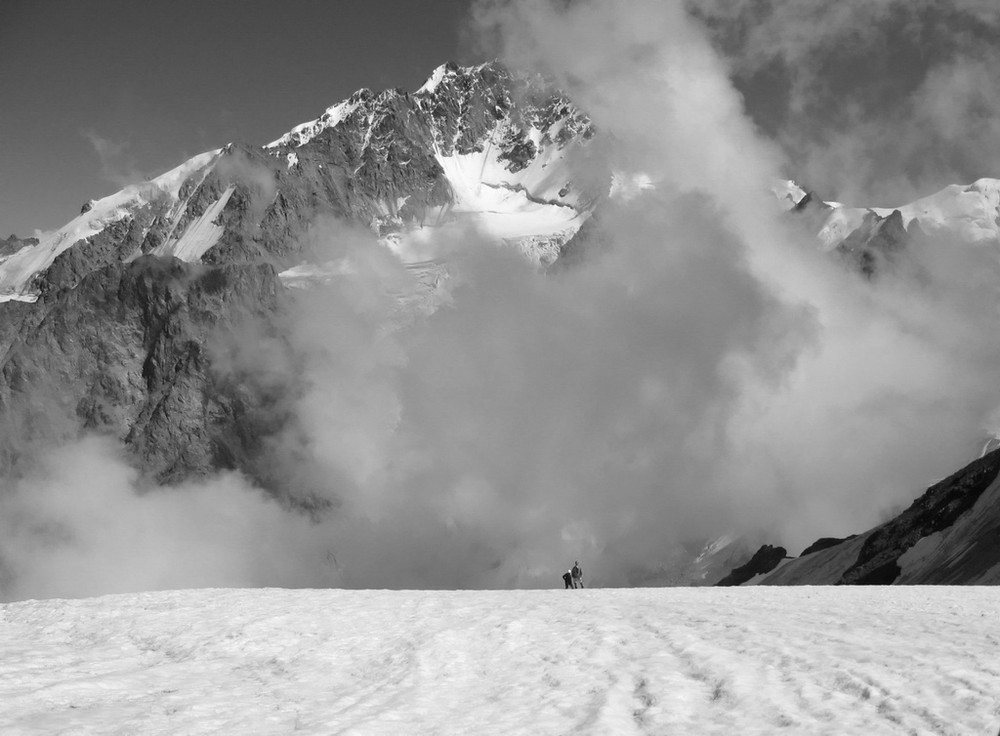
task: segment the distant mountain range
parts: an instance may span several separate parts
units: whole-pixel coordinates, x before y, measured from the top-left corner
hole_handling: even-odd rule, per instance
[[[306,288],[338,267],[317,257],[307,237],[318,217],[327,216],[370,231],[433,289],[436,277],[445,267],[428,234],[474,228],[477,236],[516,247],[541,268],[571,264],[591,220],[609,198],[631,196],[656,183],[615,170],[588,115],[539,76],[514,74],[495,62],[472,67],[443,64],[417,92],[362,90],[264,146],[236,143],[195,156],[167,173],[87,204],[64,227],[35,239],[0,240],[0,474],[15,475],[32,444],[66,440],[86,430],[116,436],[143,471],[167,484],[225,469],[237,469],[272,493],[308,507],[310,489],[289,489],[275,472],[268,441],[292,422],[289,407],[302,388],[293,381],[277,386],[248,375],[239,380],[213,369],[220,356],[206,347],[220,330],[237,330],[250,319],[273,324],[294,288]],[[921,504],[885,526],[780,566],[764,582],[994,582],[1000,551],[984,541],[994,534],[995,480],[1000,456],[994,452],[928,492]],[[982,179],[968,186],[957,185],[898,208],[853,208],[822,200],[790,181],[775,184],[776,204],[816,233],[818,246],[845,258],[867,277],[874,277],[911,238],[933,233],[976,245],[1000,240],[1000,180]],[[751,550],[717,542],[648,572],[649,583],[715,582],[727,569],[748,562]],[[269,337],[283,340],[276,326]]]

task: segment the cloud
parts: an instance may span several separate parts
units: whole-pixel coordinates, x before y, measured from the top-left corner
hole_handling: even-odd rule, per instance
[[[119,187],[124,187],[144,181],[147,177],[138,170],[134,157],[129,153],[130,143],[126,141],[114,141],[100,135],[92,129],[85,129],[80,133],[92,146],[99,159],[102,176]]]
[[[236,474],[224,474],[204,482],[192,482],[168,489],[151,487],[124,459],[115,443],[107,438],[87,437],[55,449],[44,457],[32,473],[18,481],[0,497],[0,595],[5,600],[52,597],[70,597],[186,587],[267,586],[293,587],[336,582],[336,568],[307,516],[288,512]]]
[[[994,152],[996,131],[992,121],[1000,117],[997,86],[987,73],[1000,61],[1000,9],[996,4],[974,0],[951,3],[893,0],[837,2],[774,0],[767,2],[713,2],[689,4],[711,31],[716,47],[721,50],[756,122],[781,144],[790,161],[789,173],[827,197],[859,204],[894,206],[957,181],[964,182],[995,174],[1000,162]]]
[[[348,238],[329,223],[314,234],[352,267],[326,289],[306,295],[296,334],[318,353],[306,371],[314,382],[300,413],[316,459],[338,480],[339,514],[356,520],[365,533],[341,538],[337,554],[361,585],[546,585],[565,559],[586,557],[599,581],[622,585],[634,571],[654,566],[678,543],[736,530],[750,534],[764,531],[795,548],[825,534],[856,532],[971,456],[998,395],[989,376],[996,359],[988,306],[997,294],[988,284],[970,291],[966,283],[987,264],[980,254],[943,259],[940,244],[913,247],[910,262],[873,289],[778,221],[766,185],[783,163],[779,152],[744,114],[724,64],[694,23],[675,7],[648,2],[625,14],[617,2],[491,3],[479,5],[475,20],[511,64],[545,70],[616,140],[616,160],[648,174],[658,187],[600,213],[609,248],[576,268],[545,276],[475,233],[438,236],[437,247],[448,259],[447,291],[438,310],[401,317],[392,295],[418,288],[410,275],[374,244]]]

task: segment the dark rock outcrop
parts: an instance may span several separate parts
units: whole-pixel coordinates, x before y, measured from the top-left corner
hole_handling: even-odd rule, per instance
[[[763,545],[745,565],[734,569],[715,585],[720,586],[736,586],[741,585],[758,575],[763,575],[773,570],[783,560],[788,556],[785,548],[779,546]]]
[[[819,539],[804,549],[800,555],[802,557],[840,544],[855,538],[858,535],[851,535],[845,538],[824,537]]]
[[[575,140],[589,140],[594,133],[591,121],[562,94],[537,76],[513,74],[496,61],[471,68],[445,65],[435,86],[410,94],[393,89],[377,94],[363,89],[344,102],[339,123],[324,128],[324,115],[314,129],[288,134],[267,151],[283,160],[293,152],[295,175],[311,182],[306,201],[384,234],[407,223],[431,225],[441,209],[453,203],[453,192],[436,157],[475,153],[490,148],[511,173],[524,169],[546,147],[560,148]],[[580,183],[567,181],[563,196]],[[528,135],[533,129],[540,138],[538,145]],[[589,190],[584,197],[594,199],[598,193]]]

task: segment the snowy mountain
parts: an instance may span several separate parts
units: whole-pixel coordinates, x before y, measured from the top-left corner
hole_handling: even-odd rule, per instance
[[[0,477],[18,478],[38,448],[92,433],[116,438],[134,465],[157,483],[172,484],[233,469],[278,499],[309,513],[320,513],[330,501],[315,493],[312,479],[291,474],[280,443],[298,431],[293,407],[307,391],[302,358],[288,339],[289,304],[299,289],[352,272],[346,258],[331,256],[319,223],[337,222],[344,240],[360,230],[409,277],[404,286],[388,278],[382,289],[405,311],[433,311],[447,301],[449,244],[505,243],[542,268],[569,268],[587,256],[583,242],[596,238],[602,203],[609,197],[630,201],[656,186],[647,176],[616,172],[604,158],[600,135],[584,112],[540,77],[512,73],[496,62],[472,67],[440,66],[416,92],[361,90],[263,146],[236,142],[196,156],[162,175],[86,204],[64,227],[35,239],[0,241]],[[774,185],[780,208],[816,235],[822,247],[844,258],[871,278],[919,233],[946,233],[950,239],[981,245],[997,241],[1000,230],[1000,182],[986,178],[968,186],[954,186],[898,209],[852,208],[822,201],[789,180]],[[759,541],[727,538],[689,540],[634,575],[639,584],[710,584],[749,561]],[[923,559],[937,559],[955,546],[943,539],[950,523],[907,532],[895,560],[923,537],[941,534]],[[249,343],[269,370],[247,371],[242,362]],[[949,579],[986,580],[982,570]]]
[[[158,177],[89,203],[66,225],[34,241],[6,240],[0,254],[0,410],[9,431],[0,434],[0,469],[9,469],[33,441],[72,437],[82,429],[118,436],[142,467],[168,483],[221,468],[240,469],[266,487],[274,487],[260,449],[283,422],[282,405],[298,391],[293,382],[279,388],[221,380],[205,345],[218,330],[278,316],[288,287],[301,287],[342,267],[317,255],[313,228],[323,217],[373,232],[432,290],[443,274],[427,234],[449,230],[467,239],[509,243],[537,263],[550,264],[588,217],[602,192],[576,173],[575,162],[588,150],[595,131],[585,114],[539,77],[510,73],[497,62],[474,67],[440,66],[417,92],[362,90],[265,146],[234,144],[200,154]]]
[[[154,179],[86,204],[78,217],[0,262],[0,301],[35,301],[44,289],[45,273],[66,250],[87,251],[94,268],[111,260],[131,261],[142,255],[171,256],[192,264],[207,258],[216,263],[264,259],[283,269],[295,264],[296,243],[317,215],[328,214],[373,229],[406,259],[414,260],[428,228],[472,226],[494,239],[515,243],[537,261],[548,263],[586,219],[600,193],[575,178],[572,164],[595,133],[588,119],[570,101],[538,77],[513,75],[496,62],[469,68],[443,64],[417,92],[362,90],[263,147],[233,144],[197,156]],[[113,250],[95,259],[89,251]]]

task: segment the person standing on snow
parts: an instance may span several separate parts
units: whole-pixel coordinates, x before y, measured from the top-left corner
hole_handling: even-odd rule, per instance
[[[569,589],[573,588],[572,579],[572,575],[570,571],[565,572],[562,576],[563,581],[564,579],[565,589]]]
[[[583,588],[582,575],[582,571],[577,560],[575,562],[570,572],[573,584],[573,588]]]

